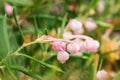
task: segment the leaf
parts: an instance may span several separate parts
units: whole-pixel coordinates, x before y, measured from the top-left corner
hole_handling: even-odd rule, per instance
[[[20,0],[0,0],[3,2],[8,2],[13,4],[17,6],[32,6],[33,4],[33,2],[29,0],[30,1],[26,0],[28,1],[22,0],[18,1]]]
[[[105,28],[110,28],[114,27],[110,24],[100,21],[96,21],[96,23],[97,25],[102,27]]]
[[[9,65],[7,61],[5,61],[5,67],[6,65],[5,69],[7,73],[11,76],[13,80],[16,80],[16,78],[12,71],[11,70]]]
[[[17,56],[23,56],[32,60],[39,63],[39,64],[44,66],[48,68],[50,68],[57,71],[62,72],[64,72],[59,68],[57,67],[46,63],[36,59],[30,56],[23,54],[17,54]]]
[[[8,30],[7,27],[7,17],[5,16],[1,19],[0,20],[0,60],[2,60],[7,54],[10,48],[9,44],[9,40],[7,30]]]
[[[92,0],[89,8],[94,8],[97,4],[99,0]]]
[[[35,15],[34,20],[34,27],[35,33],[38,39],[39,35],[39,31],[37,22],[36,17]]]
[[[67,20],[67,15],[65,15],[64,19],[62,21],[61,30],[60,34],[60,38],[64,37],[63,36],[64,28],[66,24]]]
[[[13,15],[17,26],[21,35],[23,41],[25,40],[24,37],[24,33],[23,35],[22,29],[19,24],[17,19],[16,8],[14,6],[13,11]]]
[[[102,15],[105,16],[107,16],[110,12],[110,1],[108,0],[103,1],[105,2],[105,7],[104,11]]]
[[[27,69],[24,68],[19,66],[10,66],[11,69],[19,71],[31,77],[32,78],[39,80],[43,79],[37,74],[27,70]]]

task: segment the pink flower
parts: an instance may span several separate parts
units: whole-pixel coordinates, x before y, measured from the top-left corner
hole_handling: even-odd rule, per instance
[[[67,51],[71,53],[71,54],[75,54],[75,53],[79,52],[80,49],[80,45],[74,42],[73,43],[69,43],[67,46]]]
[[[83,46],[84,50],[92,52],[97,52],[98,49],[100,45],[98,41],[94,40],[86,40],[85,42],[84,40]]]
[[[58,62],[59,60],[61,64],[62,62],[62,64],[66,62],[69,58],[69,54],[67,52],[63,51],[59,51],[57,55]]]
[[[97,78],[97,80],[108,80],[108,73],[104,70],[100,70],[102,71],[98,71],[96,76]]]
[[[73,31],[74,34],[81,34],[85,31],[84,30],[82,26],[82,23],[81,22],[76,20],[77,19],[74,19],[70,20],[67,26],[69,28]]]
[[[89,31],[92,31],[96,29],[97,27],[96,23],[95,23],[92,21],[86,21],[84,24],[86,29]]]
[[[61,41],[53,41],[52,43],[52,47],[56,52],[63,51],[66,49],[66,43]]]
[[[8,16],[11,16],[13,13],[13,8],[10,4],[6,3],[5,4],[5,11]]]

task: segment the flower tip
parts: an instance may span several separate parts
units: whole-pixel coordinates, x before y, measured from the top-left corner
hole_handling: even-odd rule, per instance
[[[8,16],[11,16],[13,13],[13,6],[7,3],[5,3],[5,11]]]

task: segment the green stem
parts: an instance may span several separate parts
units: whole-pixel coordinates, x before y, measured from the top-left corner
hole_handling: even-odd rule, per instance
[[[34,28],[37,38],[39,37],[38,31],[39,33],[39,31],[37,23],[36,16],[34,18]]]
[[[25,47],[36,43],[38,42],[34,41],[33,42],[27,43],[22,43],[24,44],[13,53],[17,53]]]

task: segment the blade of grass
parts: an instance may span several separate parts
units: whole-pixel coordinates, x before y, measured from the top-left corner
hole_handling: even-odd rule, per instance
[[[57,67],[46,63],[36,59],[30,56],[23,54],[15,54],[18,56],[22,56],[30,59],[34,61],[39,63],[41,65],[45,66],[45,67],[53,69],[60,72],[64,72],[59,68]]]
[[[12,78],[13,80],[17,80],[17,79],[13,73],[12,72],[10,68],[10,66],[9,66],[7,61],[4,62],[6,67],[5,68],[7,69],[5,69]]]
[[[27,69],[24,68],[19,66],[10,66],[11,69],[19,71],[31,77],[32,78],[39,80],[43,79],[37,74],[27,70]]]
[[[39,37],[39,31],[37,23],[36,16],[34,18],[34,28],[37,38]]]
[[[39,34],[40,30],[38,29],[37,18],[38,17],[34,16],[34,28],[37,38],[39,38]],[[42,51],[43,49],[44,51],[44,48],[42,44],[38,44]]]
[[[0,60],[2,60],[7,54],[10,49],[9,40],[8,34],[7,31],[8,30],[7,25],[7,19],[6,14],[2,19],[2,21],[0,18]]]
[[[89,7],[87,9],[85,15],[86,18],[89,14],[90,9],[94,8],[97,4],[99,0],[92,0]]]
[[[41,18],[52,19],[52,20],[56,19],[56,16],[45,14],[39,14],[38,13],[37,18]],[[59,16],[58,15],[57,20],[62,21],[64,20],[64,18]],[[30,18],[35,17],[31,15],[32,16],[27,17]]]
[[[113,25],[100,21],[95,21],[98,26],[105,28],[113,28]]]
[[[12,70],[13,70],[21,72],[28,76],[30,76],[30,77],[35,79],[40,80],[43,78],[36,73],[34,73],[28,70],[23,67],[17,65],[13,65],[8,67]],[[3,69],[7,67],[8,66],[0,66],[0,69]]]
[[[21,28],[18,22],[17,18],[16,14],[17,16],[16,12],[16,8],[14,6],[13,10],[13,14],[15,21],[20,33],[23,40],[24,41],[25,41],[24,38],[24,36]]]
[[[25,1],[26,0],[19,0],[21,1],[17,0],[1,0],[2,2],[6,2],[11,3],[17,6],[33,6],[33,2],[29,0]]]
[[[67,21],[67,13],[64,17],[63,21],[62,19],[61,31],[59,37],[62,38],[63,37],[64,29],[65,26]]]

